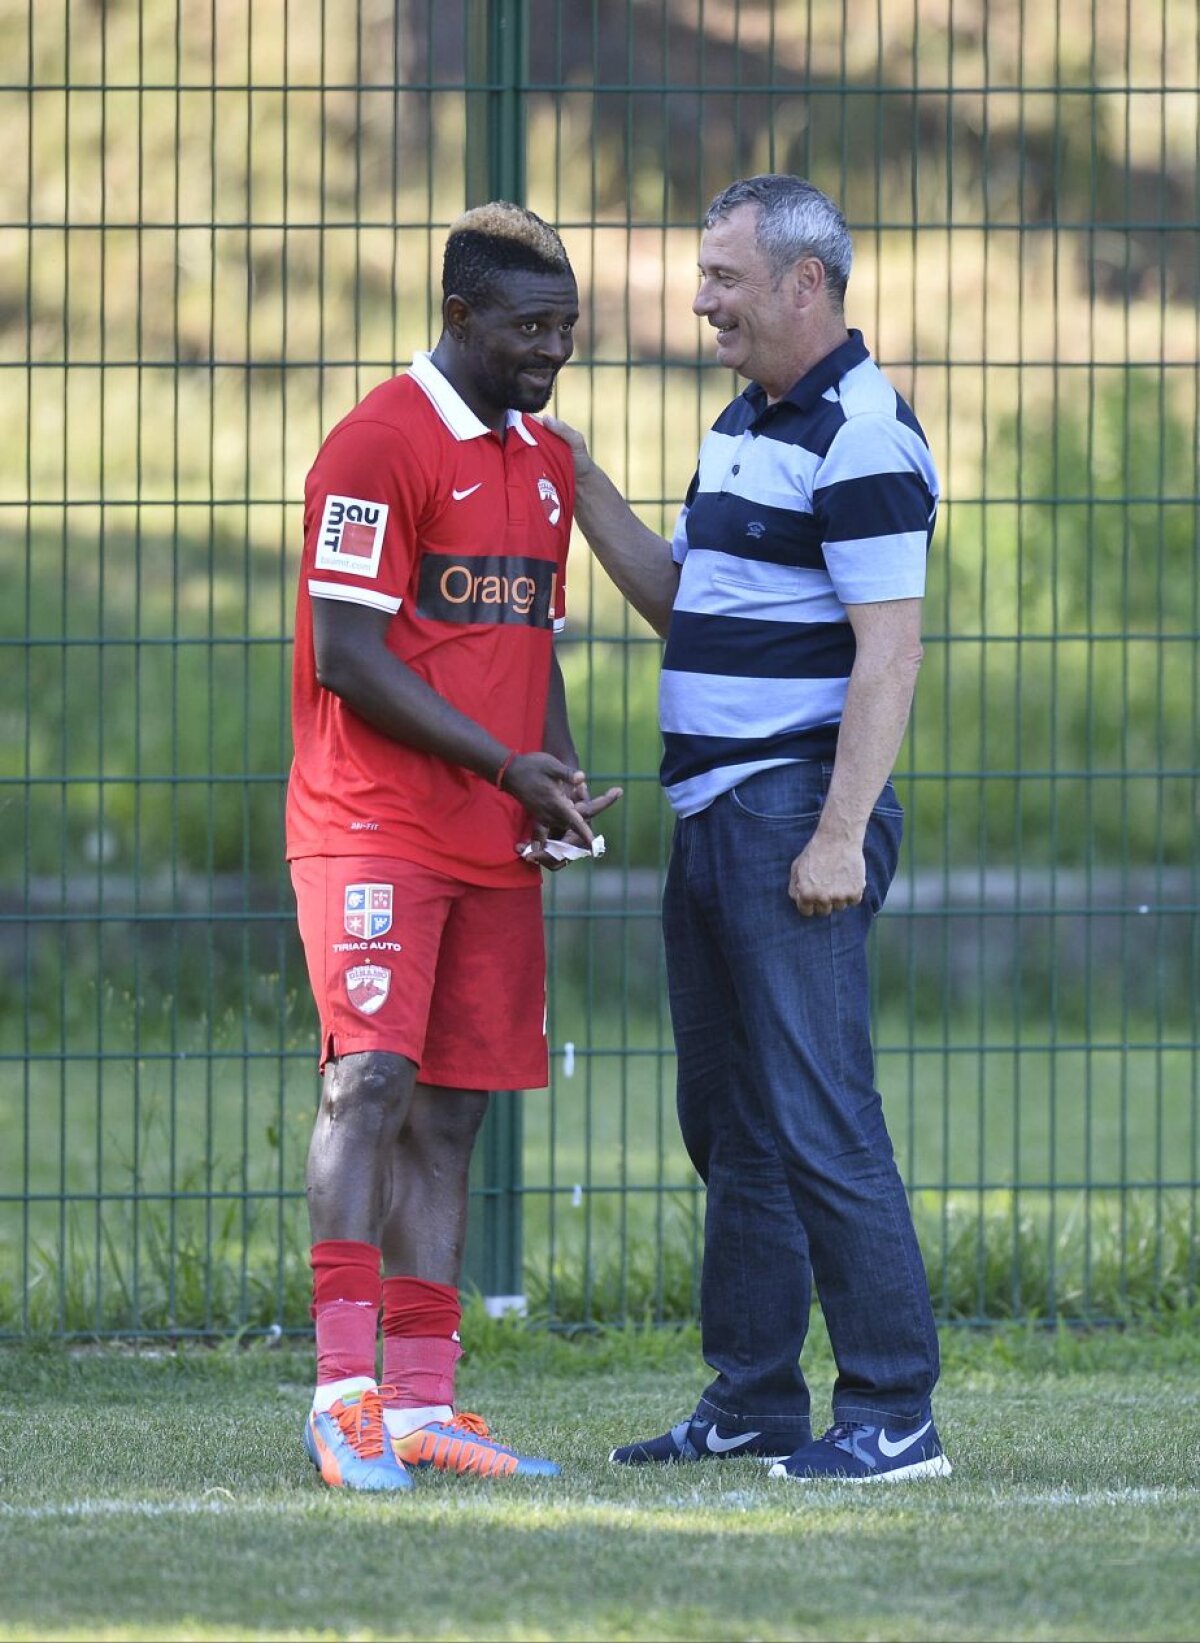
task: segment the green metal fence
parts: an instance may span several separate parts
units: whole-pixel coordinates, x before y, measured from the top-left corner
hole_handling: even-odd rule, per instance
[[[901,875],[876,935],[877,1068],[942,1318],[1112,1318],[1196,1301],[1200,1158],[1197,681],[1199,23],[1191,0],[1108,7],[1091,0],[846,0],[820,5],[778,0],[408,0],[38,0],[0,0],[4,174],[0,186],[0,387],[8,436],[0,483],[3,769],[0,775],[0,1334],[171,1334],[308,1325],[303,1161],[317,1091],[313,1021],[281,850],[291,620],[304,474],[325,430],[365,391],[435,337],[443,232],[468,200],[515,193],[561,227],[584,291],[580,347],[557,398],[650,524],[668,529],[705,427],[731,391],[690,311],[698,220],[710,196],[736,175],[776,168],[806,173],[842,201],[857,241],[849,314],[923,419],[944,479],[917,706],[898,775],[910,819]],[[693,1315],[703,1202],[676,1135],[656,907],[670,829],[655,782],[657,645],[576,543],[563,662],[586,768],[628,790],[606,828],[609,855],[549,882],[551,1088],[498,1102],[478,1157],[469,1258],[474,1282],[560,1324]]]

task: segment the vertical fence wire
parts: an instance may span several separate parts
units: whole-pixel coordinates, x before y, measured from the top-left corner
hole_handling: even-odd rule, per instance
[[[322,0],[135,0],[96,8],[6,0],[0,110],[13,160],[0,186],[0,394],[23,443],[0,481],[0,550],[22,584],[0,611],[5,723],[0,884],[0,1102],[10,1143],[0,1158],[0,1335],[181,1334],[308,1324],[303,1162],[316,1092],[314,1028],[281,847],[292,613],[304,475],[323,435],[363,392],[435,341],[443,234],[479,175],[469,111],[481,97],[525,126],[510,185],[560,227],[581,279],[579,343],[557,398],[650,525],[668,534],[704,431],[738,384],[718,371],[690,309],[700,217],[733,174],[779,168],[808,174],[844,204],[857,247],[849,315],[926,425],[945,486],[926,603],[926,658],[898,775],[909,818],[900,876],[876,932],[873,986],[879,1080],[942,1318],[1111,1318],[1194,1303],[1200,1278],[1200,965],[1198,573],[1200,22],[1173,0],[1117,9],[1082,0],[976,8],[965,0],[847,0],[824,10],[798,0],[448,1]],[[626,786],[604,859],[548,886],[550,1086],[522,1098],[524,1287],[534,1312],[561,1326],[694,1315],[704,1199],[677,1137],[657,904],[671,833],[656,781],[656,642],[576,542],[568,580],[571,625],[560,653],[591,782]],[[469,35],[485,16],[504,49],[525,38],[524,63],[481,73]]]

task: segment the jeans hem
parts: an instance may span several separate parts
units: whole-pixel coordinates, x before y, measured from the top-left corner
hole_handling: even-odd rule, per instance
[[[725,1425],[738,1427],[743,1430],[754,1429],[768,1435],[775,1432],[786,1433],[790,1438],[796,1433],[811,1433],[810,1419],[806,1416],[793,1417],[779,1413],[762,1416],[739,1410],[735,1412],[715,1403],[706,1396],[700,1396],[696,1411],[702,1418],[711,1419]]]
[[[846,1422],[882,1427],[894,1432],[914,1432],[932,1419],[932,1411],[927,1406],[923,1412],[914,1416],[873,1406],[842,1404],[833,1409],[834,1424]]]

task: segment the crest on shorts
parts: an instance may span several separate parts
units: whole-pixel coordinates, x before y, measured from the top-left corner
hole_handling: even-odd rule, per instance
[[[391,971],[386,967],[373,964],[366,964],[350,968],[346,973],[346,988],[350,1003],[363,1014],[370,1015],[378,1011],[386,1000],[390,989]]]
[[[347,934],[360,939],[372,939],[382,936],[391,928],[393,905],[393,886],[389,884],[359,883],[346,887],[344,902],[344,926]]]

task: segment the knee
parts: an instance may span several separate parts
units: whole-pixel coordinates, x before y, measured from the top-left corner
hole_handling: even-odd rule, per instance
[[[420,1091],[414,1101],[401,1139],[403,1144],[433,1161],[469,1158],[489,1103],[487,1092],[448,1090]]]
[[[713,1129],[710,1112],[699,1104],[680,1100],[676,1105],[682,1140],[692,1165],[702,1180],[707,1181],[713,1142]]]
[[[414,1073],[412,1064],[403,1057],[379,1052],[365,1052],[342,1057],[329,1065],[322,1090],[322,1115],[331,1125],[351,1124],[376,1130],[383,1130],[401,1124],[411,1091]]]

